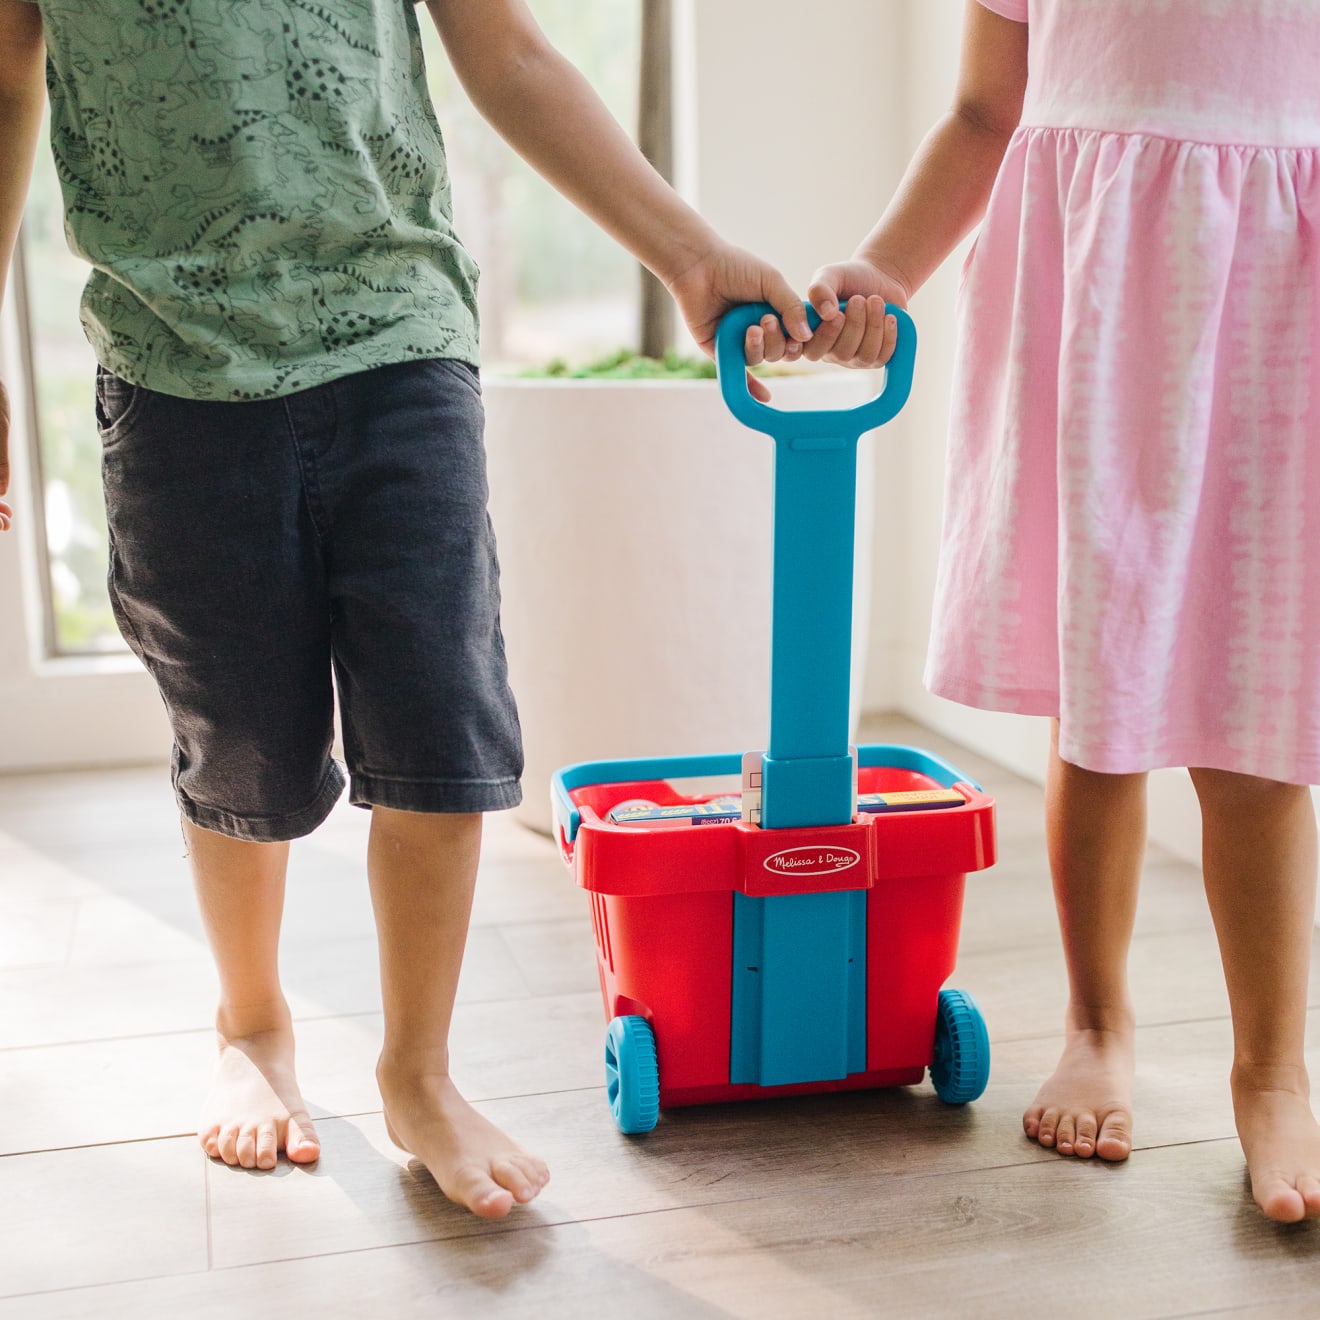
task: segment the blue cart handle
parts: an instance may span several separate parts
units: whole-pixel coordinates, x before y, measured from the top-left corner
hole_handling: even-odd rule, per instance
[[[903,407],[910,392],[916,348],[916,329],[908,313],[895,305],[887,305],[886,311],[896,317],[898,330],[896,348],[886,367],[886,380],[882,392],[867,402],[847,410],[782,410],[753,399],[747,387],[744,345],[745,331],[767,314],[778,315],[769,304],[743,304],[726,313],[718,328],[716,338],[716,360],[722,392],[727,405],[742,424],[777,438],[787,434],[799,439],[811,436],[859,436],[891,420]],[[820,316],[807,304],[808,322],[813,331],[820,323]]]

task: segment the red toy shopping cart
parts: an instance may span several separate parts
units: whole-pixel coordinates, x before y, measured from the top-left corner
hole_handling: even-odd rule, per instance
[[[994,803],[980,788],[942,759],[915,747],[847,743],[857,439],[899,412],[910,389],[916,330],[900,308],[898,345],[881,394],[859,408],[840,412],[783,412],[754,401],[746,388],[741,346],[745,330],[770,308],[748,305],[726,315],[716,339],[721,388],[735,415],[776,442],[770,729],[765,752],[584,763],[557,771],[552,788],[561,853],[590,899],[606,1020],[606,1075],[610,1107],[623,1132],[649,1132],[664,1107],[733,1099],[913,1084],[929,1073],[938,1096],[955,1105],[976,1099],[989,1079],[989,1046],[984,1020],[968,994],[943,987],[955,964],[966,874],[994,863]]]

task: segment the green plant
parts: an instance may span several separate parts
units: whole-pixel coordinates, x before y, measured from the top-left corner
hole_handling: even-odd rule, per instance
[[[602,358],[579,366],[570,366],[563,358],[555,358],[543,365],[522,370],[514,374],[519,378],[533,379],[630,380],[695,380],[716,379],[717,373],[715,361],[699,356],[681,356],[676,349],[666,350],[662,358],[649,357],[630,349],[620,349]],[[793,371],[775,367],[759,366],[751,369],[758,378],[800,374]]]
[[[543,366],[530,368],[517,374],[529,378],[583,379],[712,379],[717,374],[714,362],[705,358],[680,356],[676,350],[667,350],[662,358],[647,357],[632,349],[621,349],[591,363],[572,368],[563,358],[555,358]]]

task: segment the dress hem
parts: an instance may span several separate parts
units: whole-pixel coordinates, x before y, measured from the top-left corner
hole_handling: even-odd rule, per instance
[[[1057,694],[1039,689],[987,688],[977,683],[926,679],[926,686],[933,695],[976,709],[999,713],[1060,720],[1059,755],[1066,763],[1100,774],[1136,774],[1162,769],[1195,767],[1241,774],[1272,781],[1306,785],[1320,784],[1320,758],[1306,756],[1289,758],[1208,742],[1186,743],[1159,739],[1139,748],[1102,743],[1080,743],[1071,738],[1060,715]]]

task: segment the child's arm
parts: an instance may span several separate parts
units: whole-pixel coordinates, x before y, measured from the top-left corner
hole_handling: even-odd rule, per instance
[[[974,0],[967,0],[959,73],[953,104],[922,141],[885,213],[848,261],[822,267],[816,274],[807,295],[824,320],[802,355],[860,367],[873,367],[887,360],[893,350],[893,328],[885,325],[884,302],[904,306],[982,216],[1009,141],[1019,122],[1027,76],[1027,25],[1004,18]],[[747,332],[748,361],[777,360],[785,352],[782,331],[767,322]],[[843,316],[838,315],[842,298],[848,298]]]
[[[647,266],[673,294],[697,343],[710,354],[720,316],[731,304],[764,300],[780,311],[795,341],[810,338],[802,303],[778,272],[749,254],[724,242],[654,171],[578,71],[552,47],[521,0],[428,0],[428,6],[457,75],[480,114],[545,178]],[[752,387],[764,397],[764,388],[757,381]]]
[[[0,0],[0,306],[3,302],[5,285],[28,189],[45,95],[44,73],[45,55],[40,13],[36,6],[19,0]],[[10,415],[7,393],[0,380],[0,497],[7,493],[9,481],[8,442]],[[12,516],[11,507],[0,498],[0,532],[8,529]]]

